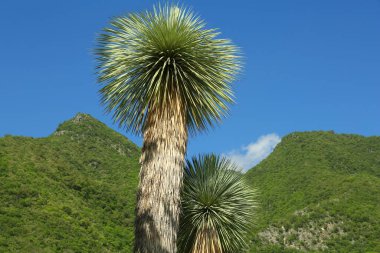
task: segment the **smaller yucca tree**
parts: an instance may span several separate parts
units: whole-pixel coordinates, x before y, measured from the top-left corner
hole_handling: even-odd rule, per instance
[[[197,157],[193,157],[191,161],[187,160],[184,176],[184,184],[182,192],[182,213],[180,218],[179,241],[179,252],[184,253],[231,253],[244,252],[247,248],[247,235],[252,226],[256,204],[255,199],[255,190],[251,188],[245,183],[242,173],[238,172],[236,165],[226,158],[221,157],[214,155],[205,155]]]

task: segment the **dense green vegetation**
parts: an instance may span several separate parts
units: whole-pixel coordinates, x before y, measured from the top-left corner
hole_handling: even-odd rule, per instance
[[[133,240],[133,217],[135,202],[135,191],[137,187],[139,166],[138,161],[140,152],[138,147],[121,135],[110,129],[100,122],[84,114],[78,114],[75,118],[60,125],[54,134],[46,138],[38,138],[7,136],[0,139],[0,252],[131,252]]]
[[[139,148],[124,137],[88,115],[78,114],[75,118],[61,124],[53,134],[46,138],[7,136],[0,138],[0,252],[131,252],[133,239],[133,219],[139,167],[138,161],[140,153]],[[335,134],[330,132],[291,133],[285,137],[270,156],[246,174],[247,181],[259,190],[260,207],[250,242],[252,252],[347,252],[380,252],[380,137]]]
[[[261,208],[254,233],[251,252],[299,252],[303,250],[310,252],[319,252],[325,250],[329,252],[380,252],[380,137],[366,137],[355,135],[344,135],[331,132],[306,132],[302,133],[293,133],[285,137],[270,156],[246,174],[247,179],[259,189]]]

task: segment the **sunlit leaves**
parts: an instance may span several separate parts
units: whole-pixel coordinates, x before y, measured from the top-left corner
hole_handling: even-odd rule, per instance
[[[218,32],[214,29],[207,29],[204,22],[190,11],[184,8],[166,5],[156,7],[150,12],[145,12],[114,18],[98,39],[98,45],[96,52],[98,63],[98,78],[102,86],[100,92],[102,101],[106,106],[108,112],[113,112],[114,120],[124,127],[136,133],[141,133],[144,127],[146,118],[150,111],[170,108],[174,96],[179,97],[187,120],[188,129],[193,133],[197,130],[202,130],[214,125],[226,115],[229,103],[233,102],[233,93],[231,87],[231,83],[240,68],[238,52],[237,48],[228,40],[217,38]]]

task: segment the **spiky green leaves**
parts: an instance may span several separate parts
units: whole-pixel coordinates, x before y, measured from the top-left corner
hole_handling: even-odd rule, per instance
[[[151,111],[161,111],[171,109],[173,97],[181,101],[181,109],[185,113],[188,129],[192,132],[205,129],[219,121],[227,112],[227,105],[233,101],[233,95],[230,84],[240,68],[237,48],[227,40],[217,38],[218,32],[213,29],[206,29],[204,22],[187,9],[167,5],[163,7],[154,8],[152,12],[137,13],[113,19],[110,24],[99,37],[96,52],[98,63],[98,78],[103,87],[100,91],[102,101],[107,107],[107,112],[113,112],[114,119],[122,126],[139,134],[144,128],[146,119]]]
[[[182,195],[182,212],[180,220],[179,241],[179,252],[187,253],[190,252],[230,253],[243,252],[246,246],[246,237],[253,220],[255,204],[255,191],[246,185],[242,178],[242,174],[236,171],[236,166],[227,159],[212,155],[205,155],[188,161],[185,171]]]

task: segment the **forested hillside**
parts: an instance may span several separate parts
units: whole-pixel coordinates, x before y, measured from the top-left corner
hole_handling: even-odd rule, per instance
[[[140,149],[130,141],[87,114],[78,114],[72,119],[61,124],[53,134],[45,138],[7,136],[0,138],[0,252],[131,252],[133,241],[133,218],[138,177]],[[258,189],[260,207],[258,211],[255,228],[252,232],[251,252],[380,252],[380,137],[366,137],[355,135],[336,134],[332,132],[295,132],[284,137],[272,154],[258,165],[247,172],[245,176],[249,184]]]
[[[79,114],[74,118],[61,124],[53,134],[46,138],[38,138],[7,136],[0,139],[0,252],[131,252],[131,247],[133,240],[133,217],[139,167],[138,162],[140,151],[138,147],[124,137],[88,115],[84,114]]]
[[[380,252],[380,137],[365,137],[356,135],[336,134],[332,132],[314,132],[292,133],[284,138],[271,155],[257,166],[247,172],[246,177],[250,183],[259,189],[261,206],[254,235],[252,252],[297,252],[301,250],[309,252]]]

